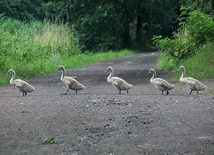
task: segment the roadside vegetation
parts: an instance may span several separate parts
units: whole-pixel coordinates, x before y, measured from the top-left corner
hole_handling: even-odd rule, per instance
[[[12,67],[20,78],[29,78],[55,72],[58,65],[62,64],[67,68],[73,68],[101,61],[130,55],[135,53],[136,49],[141,52],[151,48],[158,47],[162,55],[158,61],[158,66],[164,69],[171,69],[176,70],[180,65],[184,65],[187,70],[187,74],[199,78],[214,78],[214,54],[213,50],[214,44],[214,26],[213,15],[214,5],[213,0],[200,1],[190,0],[181,0],[175,1],[163,0],[159,1],[143,0],[130,1],[126,0],[108,1],[102,0],[98,1],[90,0],[83,0],[79,1],[73,0],[40,0],[33,3],[29,0],[21,0],[17,1],[5,0],[1,0],[0,7],[0,84],[8,83],[9,79],[5,74]]]
[[[0,84],[8,83],[10,77],[6,77],[6,73],[11,67],[15,70],[19,78],[29,78],[38,76],[49,73],[56,72],[56,69],[60,64],[65,65],[66,68],[74,68],[86,65],[92,63],[101,61],[130,55],[136,52],[129,50],[121,50],[116,52],[112,51],[101,52],[97,53],[89,52],[81,53],[79,48],[78,43],[74,38],[72,32],[66,24],[58,24],[47,22],[40,22],[36,21],[30,22],[22,22],[18,20],[10,19],[2,17],[0,21],[0,41],[1,39],[0,46]]]
[[[185,7],[181,7],[181,14],[179,18],[178,17],[179,23],[179,28],[173,34],[172,38],[167,37],[163,38],[162,36],[156,36],[153,38],[155,45],[159,47],[162,55],[159,59],[157,63],[159,67],[166,69],[172,69],[176,70],[180,65],[184,65],[187,70],[187,74],[197,78],[214,78],[214,53],[213,49],[214,45],[214,25],[213,16],[209,15],[197,10],[193,11]]]

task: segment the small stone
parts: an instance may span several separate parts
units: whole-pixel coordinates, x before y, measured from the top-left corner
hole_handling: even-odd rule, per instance
[[[103,127],[108,127],[110,125],[108,124],[107,124]]]

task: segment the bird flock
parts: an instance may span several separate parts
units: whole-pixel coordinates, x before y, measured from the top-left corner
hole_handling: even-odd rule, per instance
[[[119,95],[120,95],[122,90],[126,91],[128,95],[129,88],[130,90],[133,86],[133,85],[125,81],[124,79],[114,76],[114,70],[110,65],[106,70],[106,71],[109,75],[107,78],[107,82],[113,86],[119,91]],[[85,88],[85,86],[79,82],[73,77],[65,76],[66,72],[65,68],[63,65],[59,65],[61,66],[58,66],[58,70],[61,70],[62,72],[60,79],[65,85],[67,87],[67,91],[60,95],[66,95],[70,89],[76,91],[76,95],[79,90],[81,90]],[[185,77],[185,68],[184,66],[180,66],[178,70],[181,70],[182,72],[180,79],[180,82],[186,84],[186,85],[190,91],[189,95],[190,94],[194,91],[196,91],[198,95],[200,90],[201,91],[207,88],[207,86],[198,81],[198,80],[191,77]],[[19,91],[23,93],[23,96],[28,95],[26,94],[36,90],[35,87],[34,87],[25,81],[20,79],[15,79],[16,75],[15,70],[11,69],[6,73],[12,75],[12,79],[11,77],[10,82],[11,85],[16,87]],[[154,69],[150,69],[148,74],[152,74],[152,76],[150,80],[150,83],[154,85],[158,91],[161,91],[163,96],[163,92],[166,91],[166,95],[168,95],[170,90],[174,89],[174,85],[161,78],[157,78],[156,76],[156,72]]]

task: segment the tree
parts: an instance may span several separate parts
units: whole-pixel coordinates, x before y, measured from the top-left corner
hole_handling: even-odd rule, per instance
[[[214,14],[214,1],[212,0],[180,0],[180,4],[190,8],[193,10],[198,10],[202,12],[207,14],[212,15]]]
[[[148,43],[150,43],[151,38],[155,35],[171,36],[171,35],[177,24],[177,18],[179,14],[179,4],[177,0],[158,0],[160,1],[152,0],[145,0],[144,3],[139,3],[138,6],[138,16],[137,14],[138,20],[137,27],[140,28],[140,22],[142,22],[141,31],[137,29],[136,40],[145,42],[147,42],[138,36],[145,37]],[[143,33],[143,35],[139,34],[137,33]]]
[[[74,34],[78,40],[83,51],[92,50],[96,51],[103,50],[127,48],[131,48],[137,45],[141,48],[143,46],[148,46],[153,35],[157,35],[160,34],[164,36],[170,36],[173,29],[172,27],[176,24],[176,19],[178,16],[179,4],[177,0],[133,0],[135,1],[127,0],[80,0],[38,0],[34,1],[26,0],[0,0],[0,12],[7,16],[26,21],[31,20],[42,20],[47,18],[55,22],[57,21],[69,23]]]
[[[43,2],[46,2],[43,0],[38,0],[34,1],[28,0],[1,0],[0,3],[0,14],[4,14],[5,16],[10,17],[24,21],[35,20],[35,19],[40,20],[44,19],[44,11],[42,5]]]

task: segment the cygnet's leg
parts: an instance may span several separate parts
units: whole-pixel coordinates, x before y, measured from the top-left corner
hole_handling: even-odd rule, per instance
[[[197,95],[199,95],[199,91],[197,89],[196,92],[197,90]]]
[[[119,95],[121,95],[121,90],[119,90]]]
[[[68,90],[69,92],[69,87],[66,92],[67,93],[61,94],[63,95],[67,95]]]
[[[168,93],[165,95],[169,95],[169,91],[167,90],[166,92]]]

